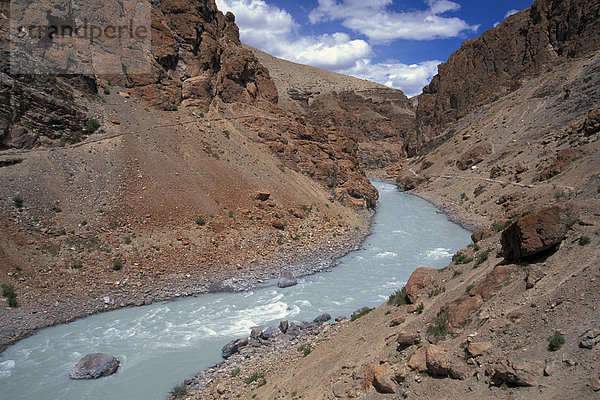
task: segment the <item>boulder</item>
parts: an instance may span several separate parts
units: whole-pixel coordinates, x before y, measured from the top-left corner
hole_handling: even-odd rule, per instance
[[[473,243],[477,243],[481,241],[491,237],[494,235],[494,231],[490,229],[484,229],[486,230],[481,230],[473,232],[471,236]]]
[[[405,287],[407,297],[410,303],[415,303],[419,297],[422,293],[423,289],[429,285],[434,279],[434,274],[438,271],[432,268],[419,267],[412,273]]]
[[[409,360],[407,364],[410,369],[419,371],[420,372],[425,372],[427,369],[427,346],[423,346],[417,350]]]
[[[537,363],[526,361],[511,361],[506,359],[502,359],[486,366],[486,375],[490,376],[490,382],[492,385],[499,386],[504,383],[510,386],[518,386],[529,387],[537,385],[537,378],[543,374],[543,366],[537,364]]]
[[[285,334],[287,331],[289,326],[289,322],[286,320],[282,321],[280,321],[279,326],[279,330],[283,333]]]
[[[354,318],[361,314],[366,312],[371,309],[369,308],[371,307],[365,306],[361,308],[356,310],[351,314],[351,318]]]
[[[239,352],[240,348],[248,345],[248,341],[249,342],[247,338],[243,339],[240,339],[234,340],[226,344],[222,349],[222,356],[225,360],[226,359],[230,357],[234,354],[238,352]]]
[[[461,170],[466,170],[479,163],[483,161],[486,155],[492,154],[492,147],[490,143],[486,143],[474,147],[461,155],[456,163],[457,167]]]
[[[388,363],[379,365],[375,364],[369,364],[365,369],[365,390],[372,385],[379,393],[396,394],[396,385],[394,381],[395,373],[390,367]]]
[[[584,132],[587,137],[594,134],[600,132],[600,106],[596,105],[589,110],[588,115],[585,121],[584,126]]]
[[[419,175],[410,174],[408,175],[401,176],[397,178],[396,183],[399,190],[404,191],[409,191],[414,189],[423,183],[427,181],[427,179]]]
[[[426,372],[432,376],[443,377],[448,376],[450,370],[448,361],[445,350],[438,346],[429,344],[431,345],[426,345],[418,349],[410,359],[408,363],[408,367],[414,370],[418,370],[420,372]]]
[[[263,333],[261,329],[258,327],[252,327],[251,329],[250,336],[251,338],[256,339],[260,338],[261,337]]]
[[[569,203],[561,206],[555,206],[546,208],[534,214],[528,215],[520,219],[511,225],[502,232],[501,242],[502,246],[502,253],[507,261],[514,262],[526,259],[538,255],[555,247],[563,241],[569,228],[577,221],[577,209],[573,204]]]
[[[473,358],[479,357],[486,353],[489,349],[491,347],[491,343],[489,342],[482,342],[478,343],[471,343],[466,346],[465,350],[468,355]]]
[[[278,282],[278,287],[283,288],[294,286],[297,284],[297,280],[292,273],[293,272],[287,271],[282,271]]]
[[[415,344],[419,344],[419,336],[415,333],[408,332],[403,330],[398,333],[396,341],[397,341],[398,345],[398,350],[402,350]]]
[[[261,337],[262,339],[267,340],[268,340],[277,335],[279,329],[276,327],[272,326],[267,328],[262,332]]]
[[[261,201],[265,201],[269,200],[270,196],[271,196],[271,192],[267,190],[259,190],[254,196],[255,200]]]
[[[119,367],[120,363],[114,356],[103,353],[97,353],[93,354],[89,354],[79,361],[72,371],[70,372],[69,377],[76,380],[85,379],[95,379],[116,373]]]
[[[468,295],[464,295],[450,303],[446,308],[447,312],[447,324],[451,331],[464,328],[470,320],[473,314],[480,308],[483,303],[483,298],[479,295],[470,296]]]
[[[326,313],[324,313],[320,315],[313,320],[313,323],[317,324],[321,324],[328,321],[332,318],[330,314]]]
[[[579,346],[582,348],[591,349],[595,347],[599,342],[600,344],[600,329],[591,329],[586,332],[585,332],[580,341],[580,342]]]
[[[301,328],[296,325],[297,324],[291,323],[290,323],[287,330],[286,329],[286,334],[291,337],[299,336]]]
[[[544,271],[538,266],[534,265],[530,265],[527,267],[527,271],[525,280],[526,284],[526,288],[529,289],[533,288],[537,282],[541,280],[544,276]]]
[[[498,265],[485,276],[484,280],[476,285],[469,293],[472,297],[478,295],[485,301],[489,300],[512,274],[515,269],[515,265]]]

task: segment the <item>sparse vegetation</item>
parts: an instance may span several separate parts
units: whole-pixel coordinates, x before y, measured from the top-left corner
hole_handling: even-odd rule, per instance
[[[563,334],[560,331],[556,330],[553,335],[548,339],[549,343],[548,347],[550,351],[556,351],[562,347],[565,343],[565,339]]]
[[[312,349],[310,345],[311,344],[302,344],[297,350],[300,352],[302,352],[304,357],[308,356],[311,353]]]
[[[90,134],[95,132],[95,131],[99,129],[100,125],[99,121],[97,119],[93,118],[87,120],[85,127],[86,132],[90,133]]]
[[[435,338],[439,339],[443,339],[447,335],[448,331],[447,322],[447,311],[436,316],[433,321],[429,324],[428,328],[428,332],[432,334]]]
[[[232,369],[230,373],[230,377],[237,377],[240,373],[241,371],[239,367],[235,367],[237,368]]]
[[[183,383],[181,383],[172,388],[172,389],[169,393],[172,397],[177,398],[179,398],[187,395],[187,386]]]
[[[492,228],[495,232],[499,232],[503,230],[515,221],[511,220],[506,220],[508,221],[500,222],[495,222],[492,224]]]
[[[490,248],[476,255],[475,260],[474,268],[476,268],[480,266],[482,264],[488,259],[489,255],[493,250],[494,249]]]
[[[587,245],[591,243],[591,239],[587,236],[581,236],[579,240],[579,245],[581,246],[583,246]]]
[[[122,269],[123,265],[123,264],[122,260],[118,259],[114,259],[112,264],[112,268],[114,271],[118,271]]]
[[[422,314],[424,310],[424,305],[422,302],[417,306],[416,310],[417,314]]]
[[[263,374],[261,373],[256,373],[256,372],[244,380],[245,384],[249,385],[255,382],[258,382],[258,386],[262,386],[267,383],[266,382],[266,381]]]
[[[16,293],[12,284],[3,284],[1,285],[2,291],[2,297],[6,298],[8,303],[9,307],[13,308],[17,307]]]
[[[453,256],[452,261],[457,265],[467,264],[473,261],[473,258],[463,253],[458,253]]]
[[[371,312],[374,309],[368,308],[358,314],[355,315],[351,317],[351,322],[353,322],[358,319],[367,314]]]
[[[71,269],[81,269],[83,265],[82,261],[78,260],[79,261],[74,261],[70,266]]]
[[[200,217],[196,219],[195,222],[197,225],[202,226],[206,225],[206,220],[205,222],[204,218]]]
[[[467,286],[465,290],[465,293],[469,293],[475,286],[474,284],[471,284]]]
[[[24,203],[23,199],[19,196],[16,196],[12,198],[13,203],[15,207],[15,208],[20,209],[23,207],[23,203]]]
[[[446,290],[445,286],[440,286],[436,284],[434,284],[434,286],[428,294],[429,298],[432,298],[440,294],[445,292]]]
[[[103,90],[103,91],[105,95],[109,95],[111,92],[109,87],[105,87]]]
[[[130,236],[126,236],[124,239],[124,243],[127,244],[131,244],[132,241]]]
[[[389,300],[388,302],[397,306],[408,304],[408,300],[405,287],[401,288],[403,289],[398,290],[389,296]]]

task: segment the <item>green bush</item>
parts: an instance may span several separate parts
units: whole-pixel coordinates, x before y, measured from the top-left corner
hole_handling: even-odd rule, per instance
[[[445,292],[446,290],[445,286],[439,286],[436,284],[434,284],[434,286],[428,294],[429,298],[432,298],[440,294]]]
[[[2,291],[2,296],[7,299],[7,300],[9,307],[13,308],[17,307],[16,295],[13,284],[3,284],[1,285]]]
[[[367,314],[371,312],[374,309],[367,309],[351,317],[351,322],[353,322],[358,319]]]
[[[97,130],[99,129],[100,125],[99,121],[97,119],[93,118],[89,119],[88,119],[85,126],[85,130],[89,133],[93,133]]]
[[[492,228],[495,232],[499,232],[503,230],[515,221],[512,220],[509,220],[503,223],[494,222],[492,226]]]
[[[477,255],[475,259],[476,262],[475,263],[474,268],[476,268],[480,266],[482,264],[488,259],[489,255],[489,254],[494,250],[490,248],[478,254]]]
[[[200,217],[196,219],[195,222],[197,225],[202,226],[206,225],[206,221],[201,217]]]
[[[440,314],[429,324],[428,328],[428,332],[430,333],[438,339],[442,339],[446,336],[448,332],[447,321],[447,312],[445,312]]]
[[[118,271],[122,269],[123,265],[123,264],[122,260],[118,259],[114,259],[113,261],[112,268],[113,270]]]
[[[263,373],[257,373],[255,372],[254,374],[244,380],[245,384],[249,385],[257,381],[260,387],[266,383]]]
[[[473,261],[473,257],[469,257],[465,254],[461,253],[459,254],[455,254],[452,259],[453,263],[454,261],[456,265],[467,264]]]
[[[82,262],[83,261],[77,260],[79,261],[74,261],[70,266],[71,269],[81,269],[83,265]]]
[[[465,293],[469,293],[475,286],[475,284],[471,284],[467,286],[465,290]]]
[[[302,344],[297,350],[300,352],[302,352],[304,357],[308,356],[311,353],[312,349],[310,345],[311,344]]]
[[[417,314],[422,314],[424,310],[424,305],[422,302],[417,306],[416,310]]]
[[[548,347],[550,351],[555,351],[559,349],[565,344],[565,340],[564,335],[558,330],[553,333],[555,334],[548,339],[549,343]]]
[[[591,243],[591,239],[587,236],[581,236],[579,240],[579,245],[583,246],[587,245]]]
[[[169,393],[172,397],[178,398],[183,397],[187,395],[187,386],[183,383],[180,384],[175,386]]]
[[[105,95],[109,95],[111,93],[110,88],[106,87],[103,90],[103,91]]]
[[[13,203],[15,207],[19,209],[23,207],[23,200],[20,196],[16,196],[12,198]]]
[[[398,306],[408,304],[408,300],[405,287],[401,288],[403,289],[398,290],[389,296],[389,303]]]
[[[240,374],[241,370],[239,367],[235,367],[237,368],[232,369],[230,373],[230,377],[236,377]]]
[[[124,243],[127,244],[131,244],[132,241],[130,236],[126,236],[124,239]]]

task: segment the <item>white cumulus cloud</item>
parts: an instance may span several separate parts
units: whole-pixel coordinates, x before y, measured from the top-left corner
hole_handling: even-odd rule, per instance
[[[520,11],[516,9],[512,9],[508,11],[507,11],[504,17],[504,19],[505,19],[519,12]],[[498,25],[502,22],[497,22],[493,24],[493,27],[499,26]]]
[[[373,1],[343,0],[339,3],[335,0],[319,0],[319,5],[309,15],[310,21],[314,24],[325,21],[341,20],[344,26],[366,36],[373,43],[387,43],[397,39],[422,40],[456,37],[465,31],[477,32],[479,25],[470,25],[460,18],[443,16],[442,14],[460,9],[460,4],[446,0],[426,0],[427,9],[399,12],[389,9],[393,0],[377,0]]]

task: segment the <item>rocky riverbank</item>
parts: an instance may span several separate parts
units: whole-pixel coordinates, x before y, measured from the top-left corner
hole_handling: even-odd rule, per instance
[[[374,212],[370,211],[363,213],[357,228],[313,245],[267,255],[256,259],[248,266],[239,265],[236,270],[219,268],[215,266],[208,268],[210,274],[205,274],[201,271],[197,274],[169,274],[158,278],[151,276],[144,276],[138,284],[132,285],[125,280],[121,282],[106,282],[91,293],[81,290],[70,293],[69,287],[65,288],[65,295],[46,307],[40,305],[39,298],[31,302],[26,298],[21,301],[18,308],[7,310],[0,321],[0,351],[4,351],[5,347],[46,327],[72,321],[92,314],[114,310],[119,308],[148,305],[158,301],[167,301],[206,293],[246,291],[267,280],[278,278],[282,271],[289,271],[296,277],[302,277],[335,267],[337,259],[359,248],[361,244],[370,233],[370,225]]]

